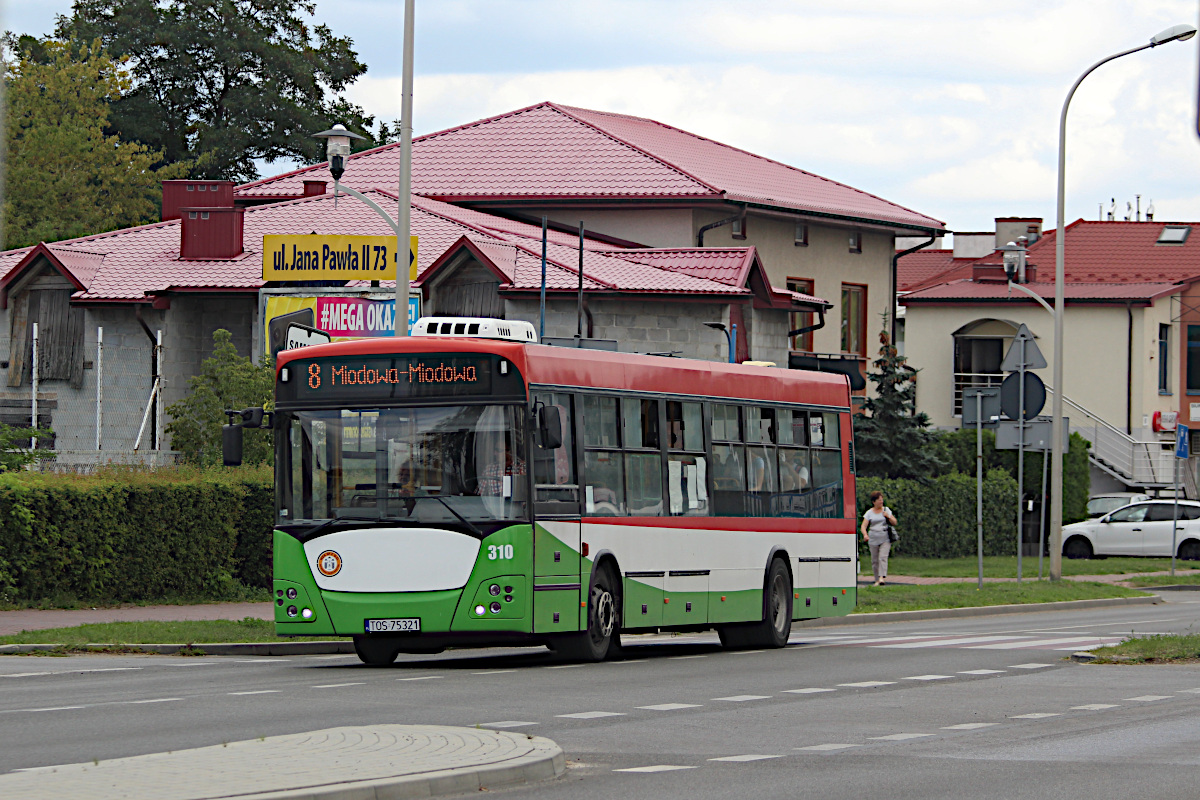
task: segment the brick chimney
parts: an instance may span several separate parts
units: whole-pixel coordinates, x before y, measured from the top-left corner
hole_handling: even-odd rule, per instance
[[[180,258],[185,260],[235,259],[243,253],[243,231],[244,209],[231,207],[192,207],[179,209],[182,224]]]
[[[303,180],[303,197],[324,195],[326,191],[327,182],[323,180]]]
[[[170,180],[162,182],[162,221],[181,218],[180,210],[186,207],[229,208],[234,207],[234,183],[230,181],[204,180]]]

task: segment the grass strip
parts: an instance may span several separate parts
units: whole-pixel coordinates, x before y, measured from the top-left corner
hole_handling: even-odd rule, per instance
[[[1180,585],[1200,585],[1200,573],[1187,571],[1181,572],[1177,569],[1176,576],[1164,575],[1137,577],[1130,578],[1127,582],[1133,586],[1142,587],[1154,587]]]
[[[1170,570],[1170,558],[1111,557],[1100,559],[1062,559],[1063,576],[1090,575],[1109,575]],[[894,555],[889,558],[889,574],[917,577],[977,577],[978,565],[976,558],[958,558],[942,559],[906,557],[902,555]],[[1017,569],[1016,556],[985,556],[984,561],[984,577],[1001,578],[1015,578]],[[1023,577],[1037,575],[1037,556],[1023,558]],[[1196,562],[1184,562],[1176,561],[1176,573],[1200,575],[1200,571],[1195,570]],[[870,557],[860,561],[860,568],[870,575]],[[1044,570],[1049,570],[1049,558],[1044,560]]]
[[[1144,592],[1097,582],[1066,582],[1030,581],[1018,585],[1014,583],[987,583],[980,591],[974,584],[904,585],[887,585],[880,587],[859,587],[858,604],[854,613],[869,613],[1053,602],[1105,598],[1146,596]]]
[[[1118,645],[1103,648],[1093,652],[1098,657],[1091,663],[1114,664],[1143,663],[1165,663],[1200,660],[1200,634],[1184,634],[1182,635],[1157,635],[1133,638]]]
[[[161,621],[98,623],[62,628],[28,631],[0,637],[0,644],[60,644],[70,647],[91,643],[132,644],[175,644],[202,645],[208,643],[248,643],[327,640],[337,637],[293,637],[283,638],[276,636],[273,621],[247,617],[243,620]]]
[[[274,598],[270,589],[264,588],[243,586],[223,596],[215,597],[203,597],[174,595],[147,599],[127,601],[108,599],[80,599],[70,595],[45,598],[35,601],[22,601],[15,603],[0,603],[0,611],[37,609],[42,610],[70,610],[125,607],[140,607],[160,605],[206,605],[222,603],[271,602]]]

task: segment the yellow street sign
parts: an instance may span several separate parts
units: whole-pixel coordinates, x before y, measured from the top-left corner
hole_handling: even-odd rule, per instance
[[[263,239],[263,281],[360,280],[394,280],[396,276],[396,236],[311,235],[265,235]],[[410,239],[409,280],[416,279],[418,238],[413,235]]]

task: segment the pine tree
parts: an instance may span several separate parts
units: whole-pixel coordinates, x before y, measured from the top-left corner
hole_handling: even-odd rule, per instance
[[[897,353],[885,328],[880,334],[879,358],[872,363],[877,371],[868,373],[867,377],[875,386],[875,394],[866,399],[860,413],[855,417],[854,438],[856,475],[895,478],[918,478],[931,477],[943,468],[932,445],[937,433],[928,429],[929,419],[925,413],[916,413],[916,370],[907,366],[905,358]]]

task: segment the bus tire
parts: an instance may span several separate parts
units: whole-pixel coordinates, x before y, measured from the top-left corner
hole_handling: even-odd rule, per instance
[[[772,560],[765,582],[763,619],[756,623],[723,626],[717,630],[722,646],[727,649],[759,648],[774,649],[786,646],[791,631],[793,594],[791,576],[785,563],[780,557]]]
[[[561,657],[572,661],[595,662],[618,657],[620,652],[621,584],[610,562],[606,562],[594,571],[589,587],[587,616],[588,625],[585,631],[556,638],[551,644],[553,650]]]
[[[356,654],[363,663],[370,666],[388,666],[394,662],[400,650],[400,643],[394,639],[362,636],[353,636],[353,643]]]

